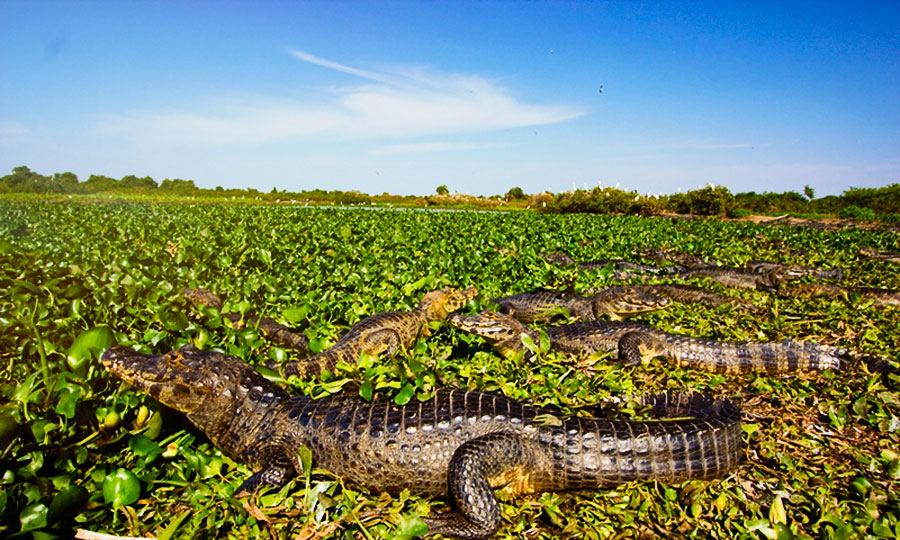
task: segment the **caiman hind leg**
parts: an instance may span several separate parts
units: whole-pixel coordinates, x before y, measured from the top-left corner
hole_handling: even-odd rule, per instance
[[[500,486],[513,494],[535,491],[535,480],[528,472],[540,470],[535,448],[531,443],[512,433],[496,432],[466,442],[455,451],[448,468],[448,488],[455,510],[423,518],[429,527],[428,535],[441,534],[469,539],[477,539],[491,537],[501,525],[501,513],[499,504],[492,490]]]
[[[617,346],[617,357],[619,361],[629,365],[637,365],[643,363],[645,359],[648,361],[664,352],[665,341],[654,335],[643,331],[636,330],[624,334],[619,340]]]

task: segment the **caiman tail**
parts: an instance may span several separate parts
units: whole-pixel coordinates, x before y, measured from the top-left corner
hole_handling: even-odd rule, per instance
[[[848,354],[846,349],[823,346],[809,342],[798,342],[787,339],[781,342],[727,342],[699,339],[681,335],[665,333],[648,334],[636,332],[623,335],[619,342],[619,358],[631,363],[639,363],[641,358],[663,357],[679,366],[719,373],[738,374],[761,372],[780,375],[801,372],[841,369],[843,360]]]

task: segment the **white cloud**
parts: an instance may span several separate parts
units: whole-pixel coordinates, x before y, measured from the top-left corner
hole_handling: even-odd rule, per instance
[[[587,114],[584,109],[562,105],[525,104],[514,97],[507,89],[484,77],[465,74],[442,74],[420,68],[402,68],[382,73],[353,68],[299,51],[290,51],[293,56],[305,62],[365,79],[365,84],[332,91],[327,102],[301,98],[291,101],[278,101],[267,99],[211,100],[203,104],[204,112],[148,112],[107,118],[96,127],[95,133],[130,137],[139,144],[192,145],[258,144],[301,137],[331,137],[341,139],[371,138],[384,136],[411,137],[483,132],[518,127],[558,123]]]

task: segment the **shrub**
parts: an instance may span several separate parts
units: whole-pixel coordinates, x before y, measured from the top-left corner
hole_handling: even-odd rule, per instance
[[[868,221],[875,219],[876,215],[872,209],[868,208],[861,208],[855,205],[850,205],[841,210],[838,215],[841,218],[849,218]]]
[[[727,216],[731,218],[739,219],[747,217],[751,214],[750,210],[743,208],[733,208],[727,212]]]

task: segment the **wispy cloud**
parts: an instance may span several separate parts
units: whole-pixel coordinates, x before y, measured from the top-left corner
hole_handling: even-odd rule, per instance
[[[419,153],[454,151],[482,150],[502,147],[505,145],[490,143],[445,142],[436,141],[434,142],[429,142],[402,144],[385,145],[374,150],[370,153],[377,155],[384,154]]]
[[[378,73],[355,68],[325,59],[316,56],[299,50],[291,49],[290,53],[302,61],[328,68],[337,71],[346,73],[374,81],[391,84],[396,84],[387,77]]]
[[[290,54],[301,61],[364,79],[364,84],[330,91],[326,100],[301,95],[290,101],[277,101],[269,99],[210,100],[202,105],[207,112],[145,112],[108,118],[98,126],[98,132],[120,134],[134,138],[138,143],[195,144],[256,144],[301,137],[332,137],[342,139],[389,137],[413,137],[482,132],[563,122],[587,114],[585,109],[571,106],[523,103],[495,81],[479,75],[444,73],[422,68],[397,68],[385,73],[356,68],[321,58],[302,51],[291,50]]]

